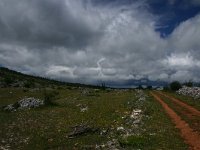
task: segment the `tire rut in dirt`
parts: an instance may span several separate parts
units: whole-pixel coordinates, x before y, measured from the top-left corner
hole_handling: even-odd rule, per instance
[[[188,104],[180,105],[184,102],[178,103],[175,102],[179,101],[181,100],[174,101],[175,98],[172,97],[167,95],[160,92],[155,92],[162,96],[166,98],[167,98],[167,100],[163,99],[171,108],[173,108],[174,111],[180,116],[181,116],[181,118],[189,124],[192,129],[200,134],[200,116],[195,112],[199,111],[197,109],[194,113],[193,109],[188,109],[188,107],[192,108],[191,107],[193,106],[191,106],[183,107]]]
[[[178,128],[180,130],[181,134],[182,137],[185,141],[190,147],[191,150],[199,150],[200,148],[200,135],[196,132],[194,132],[192,128],[189,127],[188,123],[185,122],[180,116],[176,114],[174,110],[167,105],[159,95],[154,92],[151,92],[151,94],[155,99],[156,100],[160,103],[165,110],[166,112],[172,120],[173,122],[176,126],[176,128]]]

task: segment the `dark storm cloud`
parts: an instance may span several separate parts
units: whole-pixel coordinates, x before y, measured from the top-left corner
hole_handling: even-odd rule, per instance
[[[153,80],[171,81],[175,79],[183,81],[191,79],[199,82],[200,62],[200,41],[199,37],[200,33],[200,16],[198,15],[180,24],[168,37],[164,38],[160,37],[160,33],[156,31],[158,21],[161,16],[154,15],[149,11],[147,1],[134,1],[121,4],[117,1],[104,2],[100,4],[96,1],[86,0],[22,0],[18,1],[12,0],[0,0],[0,64],[7,67],[28,73],[69,81],[87,83],[95,83],[105,81],[116,83],[123,83],[123,81],[146,78]]]
[[[0,1],[0,11],[1,15],[0,20],[0,39],[6,41],[13,42],[26,43],[32,46],[66,46],[72,48],[83,48],[92,42],[98,39],[102,31],[97,28],[101,28],[95,25],[95,18],[90,24],[90,18],[87,18],[88,13],[85,9],[80,6],[76,5],[76,2],[67,3],[69,2],[62,0],[54,1],[56,0],[36,0],[28,1],[24,0],[20,1],[6,0]],[[79,12],[75,11],[79,8]],[[78,14],[82,12],[82,15]]]

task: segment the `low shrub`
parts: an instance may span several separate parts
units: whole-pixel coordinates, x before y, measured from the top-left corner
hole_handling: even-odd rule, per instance
[[[172,91],[176,91],[180,89],[182,87],[180,83],[177,81],[173,81],[175,82],[170,83],[170,88]]]
[[[44,101],[45,105],[57,105],[55,101],[56,101],[57,98],[58,100],[59,92],[57,91],[46,91],[45,89],[44,96]]]

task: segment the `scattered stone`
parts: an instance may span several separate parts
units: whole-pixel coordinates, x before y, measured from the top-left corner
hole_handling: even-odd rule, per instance
[[[120,126],[122,127],[117,127],[117,131],[124,131],[124,127]]]
[[[25,98],[23,99],[18,102],[20,106],[20,108],[33,108],[38,107],[42,105],[44,105],[44,101],[38,100],[40,99],[30,98]]]
[[[134,109],[132,112],[131,116],[130,117],[134,119],[138,119],[140,117],[142,110],[138,109]]]
[[[86,96],[90,95],[90,91],[87,89],[82,89],[81,94],[85,96]]]
[[[3,107],[3,110],[8,111],[16,111],[15,106],[14,108],[14,104],[10,104],[8,105]]]
[[[88,106],[84,104],[78,104],[75,106],[79,107],[81,112],[85,112],[88,111]]]
[[[86,150],[94,150],[95,148],[95,146],[93,145],[85,145],[81,147],[81,149]]]
[[[144,92],[143,90],[136,90],[136,96],[135,94],[136,100],[137,101],[132,104],[131,100],[130,102],[129,100],[127,104],[132,108],[132,111],[130,112],[124,112],[124,115],[120,118],[124,119],[124,124],[117,128],[117,132],[119,132],[119,133],[122,138],[126,138],[132,135],[140,134],[140,132],[139,128],[142,123],[142,117],[144,117],[143,112],[142,110],[144,105],[144,101],[145,101],[147,96]]]
[[[146,99],[146,97],[141,97],[137,100],[140,101],[145,101]]]
[[[34,98],[30,97],[31,98],[25,98],[13,104],[9,104],[9,105],[3,107],[3,110],[8,111],[15,111],[21,109],[30,108],[34,108],[39,107],[43,105],[44,105],[44,101]]]
[[[70,133],[69,133],[67,137],[70,138],[74,138],[80,135],[82,135],[88,133],[94,133],[98,131],[98,129],[97,128],[93,128],[88,125],[78,125],[74,127],[73,126],[73,131]]]
[[[163,87],[159,87],[157,88],[156,89],[156,90],[161,91],[165,90],[164,89]]]
[[[0,150],[9,150],[9,148],[7,147],[0,146]]]
[[[104,143],[100,145],[96,145],[95,149],[102,150],[102,149],[113,150],[119,150],[120,147],[121,149],[121,147],[117,139],[111,139],[113,140],[106,142],[108,143]]]
[[[107,135],[108,131],[109,133],[109,128],[105,129],[103,129],[100,133],[100,135]]]
[[[88,110],[88,107],[83,107],[85,108],[81,108],[81,112],[84,112]]]
[[[53,142],[53,139],[51,137],[49,140],[48,138],[48,142]]]
[[[181,95],[190,96],[194,98],[195,99],[200,99],[200,87],[191,87],[183,86],[182,88],[177,91],[177,93]]]

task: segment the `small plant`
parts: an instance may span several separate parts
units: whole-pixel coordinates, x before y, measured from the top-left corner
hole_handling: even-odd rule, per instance
[[[147,137],[142,136],[138,135],[133,135],[135,136],[130,136],[124,139],[123,138],[119,140],[120,145],[123,147],[131,146],[132,147],[137,148],[141,148],[148,144],[148,140]]]
[[[14,81],[15,80],[11,77],[8,76],[4,78],[4,82],[6,86],[7,86],[11,85]]]
[[[28,89],[23,89],[23,92],[28,92]]]
[[[58,99],[59,92],[57,91],[48,91],[48,93],[45,89],[44,94],[44,101],[45,105],[56,105],[55,100]]]
[[[150,84],[148,87],[147,85],[147,89],[151,90],[153,88]]]
[[[35,86],[34,82],[30,81],[26,81],[24,84],[24,87],[27,88],[34,88]]]

